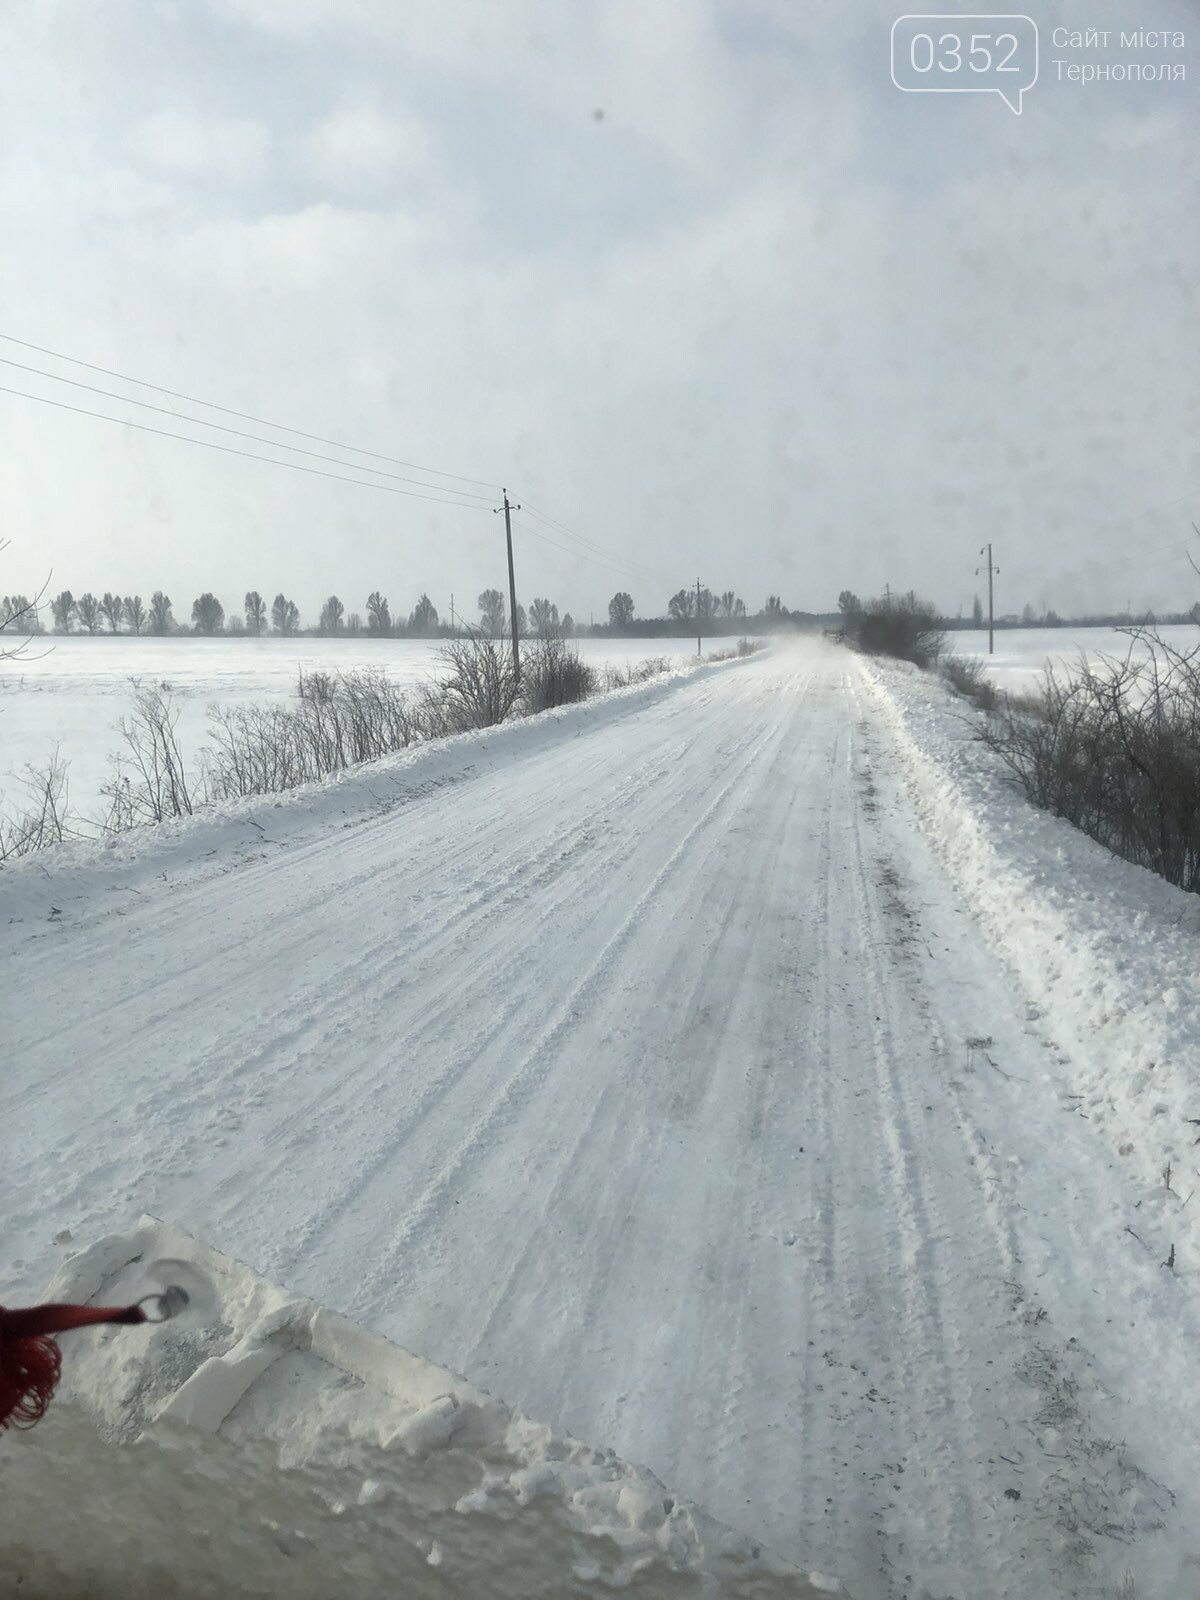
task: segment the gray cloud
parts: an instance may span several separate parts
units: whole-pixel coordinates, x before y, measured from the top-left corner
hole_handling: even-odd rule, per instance
[[[975,550],[990,537],[1003,553],[1005,604],[1167,604],[1194,598],[1178,545],[1200,511],[1194,101],[1184,84],[1077,86],[1053,82],[1047,37],[1056,23],[1105,24],[1078,5],[1043,20],[1043,77],[1018,120],[993,97],[899,95],[886,72],[891,10],[773,3],[420,4],[221,0],[204,7],[77,3],[7,15],[0,43],[13,70],[0,114],[3,330],[258,415],[511,487],[613,553],[611,573],[520,533],[521,591],[549,593],[580,615],[627,586],[646,612],[695,574],[758,605],[770,589],[795,606],[827,607],[840,588],[917,587],[952,608],[971,599]],[[0,396],[8,449],[0,496],[17,588],[49,564],[72,588],[293,589],[309,615],[333,587],[353,606],[379,584],[406,607],[421,589],[470,598],[500,574],[498,518],[304,477]],[[136,417],[138,413],[2,367],[11,386]],[[653,566],[663,578],[647,583],[619,569],[625,560]]]

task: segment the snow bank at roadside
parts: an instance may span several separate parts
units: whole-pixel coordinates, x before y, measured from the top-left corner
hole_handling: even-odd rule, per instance
[[[639,1596],[719,1595],[758,1600],[817,1600],[844,1592],[827,1579],[802,1574],[666,1491],[648,1472],[536,1425],[451,1374],[307,1301],[294,1298],[172,1228],[145,1218],[134,1234],[104,1239],[63,1268],[45,1297],[121,1304],[144,1291],[146,1264],[164,1258],[184,1259],[213,1283],[218,1310],[209,1319],[63,1335],[65,1373],[60,1396],[39,1428],[6,1441],[0,1464],[6,1575],[23,1596],[136,1600],[166,1596],[362,1600],[486,1595],[491,1600],[552,1600],[620,1591]]]
[[[98,841],[75,842],[0,864],[0,900],[6,921],[67,917],[73,904],[89,900],[98,891],[120,895],[135,893],[152,880],[186,881],[261,860],[330,829],[373,821],[447,784],[467,781],[538,755],[548,746],[631,715],[670,696],[681,686],[743,664],[737,660],[676,667],[660,676],[574,704],[486,729],[416,744],[397,754],[279,794],[240,799],[201,809],[196,814]]]
[[[1200,1250],[1200,1208],[1184,1209],[1190,1190],[1200,1184],[1194,1148],[1200,1111],[1200,901],[1136,866],[1115,858],[1077,829],[1028,803],[997,758],[973,737],[981,716],[935,679],[883,663],[863,664],[863,680],[891,726],[918,815],[944,862],[1035,1009],[1063,1052],[1063,1096],[1110,1141],[1114,1154],[1133,1163],[1161,1219],[1161,1251],[1191,1238],[1190,1262]],[[1168,1161],[1174,1170],[1171,1190],[1162,1179]]]

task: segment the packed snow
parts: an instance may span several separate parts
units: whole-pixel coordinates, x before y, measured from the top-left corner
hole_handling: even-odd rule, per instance
[[[568,1435],[617,1452],[801,1569],[833,1573],[858,1600],[1123,1596],[1172,1600],[1200,1589],[1200,1468],[1193,1137],[1200,1049],[1197,902],[1029,807],[970,733],[971,711],[936,680],[805,639],[761,657],[666,678],[564,711],[426,747],[285,798],[232,805],[163,830],[17,863],[0,872],[10,1067],[0,1091],[10,1150],[0,1181],[10,1252],[0,1300],[34,1299],[63,1254],[150,1211]]]
[[[327,1309],[290,1295],[172,1229],[145,1218],[133,1232],[100,1240],[69,1262],[46,1292],[51,1298],[121,1305],[184,1275],[207,1302],[166,1324],[62,1335],[67,1375],[49,1418],[0,1456],[0,1493],[6,1524],[4,1581],[28,1600],[54,1600],[85,1591],[90,1600],[230,1599],[275,1600],[435,1600],[472,1594],[498,1600],[548,1600],[622,1593],[645,1600],[687,1595],[765,1600],[834,1600],[841,1588],[815,1574],[802,1574],[665,1490],[650,1473],[533,1423],[451,1373],[366,1333]]]

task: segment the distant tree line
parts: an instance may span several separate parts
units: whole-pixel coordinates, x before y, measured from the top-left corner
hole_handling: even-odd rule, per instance
[[[155,591],[147,607],[140,595],[123,596],[107,592],[99,599],[89,591],[78,596],[66,589],[50,599],[51,629],[57,633],[172,635],[186,633],[260,636],[269,632],[285,637],[305,632],[329,635],[368,633],[387,636],[434,635],[449,631],[441,627],[437,610],[427,594],[422,594],[407,621],[393,620],[387,599],[376,590],[366,600],[366,624],[358,611],[348,614],[340,597],[331,594],[322,606],[315,627],[304,630],[298,605],[281,591],[269,606],[259,591],[246,592],[241,614],[228,615],[219,597],[207,590],[192,601],[189,624],[176,617],[173,600],[164,591]],[[0,599],[0,618],[22,616],[22,625],[35,634],[47,631],[38,609],[20,595]]]
[[[751,612],[743,599],[731,590],[717,593],[705,586],[679,588],[668,600],[666,616],[638,617],[633,597],[626,591],[616,592],[608,604],[608,627],[597,626],[593,632],[637,636],[652,636],[665,633],[693,634],[699,630],[709,634],[764,632],[787,626],[808,627],[829,621],[832,614],[789,610],[778,595],[769,595],[757,611]]]
[[[177,616],[171,596],[157,589],[146,605],[140,595],[74,593],[66,588],[49,600],[52,631],[57,633],[155,635],[183,634],[290,637],[304,632],[321,636],[442,637],[474,629],[490,637],[508,636],[511,626],[505,592],[491,587],[478,594],[478,621],[456,616],[450,627],[424,592],[406,617],[393,615],[387,596],[375,589],[366,598],[364,612],[349,611],[339,596],[330,594],[321,607],[314,625],[305,628],[298,605],[281,591],[270,604],[256,589],[245,594],[240,612],[229,613],[211,590],[198,595],[191,604],[189,621]],[[608,622],[580,626],[549,597],[535,597],[528,607],[517,605],[517,628],[520,636],[569,637],[579,632],[648,636],[705,629],[710,632],[743,631],[754,624],[767,627],[824,620],[823,615],[789,611],[775,594],[754,614],[731,589],[718,594],[705,587],[681,588],[668,598],[666,615],[638,618],[634,598],[626,591],[615,592],[608,604]],[[30,633],[46,632],[38,604],[16,594],[0,599],[0,619],[19,615]]]
[[[1087,612],[1066,617],[1045,602],[1037,606],[1027,601],[1020,613],[1007,612],[994,616],[995,630],[1072,627],[1111,627],[1148,626],[1200,623],[1200,601],[1185,610],[1148,611],[1136,613],[1127,608],[1124,612]],[[961,615],[939,617],[939,624],[947,630],[980,629],[987,627],[986,613],[980,595],[973,599],[972,614],[969,620]]]
[[[446,637],[474,629],[493,638],[510,633],[507,596],[491,587],[477,596],[478,621],[456,615],[449,626],[425,592],[406,616],[393,616],[387,596],[377,589],[367,595],[364,612],[349,611],[337,595],[330,595],[320,608],[315,624],[305,627],[297,604],[280,591],[269,605],[257,590],[246,592],[240,613],[228,614],[218,596],[207,590],[192,601],[189,621],[177,617],[170,596],[156,589],[146,605],[140,595],[62,591],[49,599],[50,631],[57,633],[179,635],[289,636]],[[718,593],[703,587],[681,588],[669,597],[665,615],[639,616],[631,593],[618,590],[608,602],[608,621],[579,624],[547,597],[535,597],[528,608],[517,605],[518,635],[569,637],[577,633],[645,637],[667,634],[761,632],[784,626],[826,625],[857,609],[858,598],[845,589],[839,597],[839,613],[789,610],[778,595],[770,595],[755,613],[731,589]],[[1048,606],[1036,608],[1029,602],[1020,613],[1004,613],[995,618],[996,629],[1200,623],[1200,602],[1185,610],[1133,615],[1129,612],[1064,617]],[[39,635],[47,631],[42,597],[14,594],[0,597],[0,629]],[[986,620],[980,598],[975,596],[970,618],[938,615],[937,625],[946,630],[984,627]],[[884,605],[911,602],[912,594],[884,596]]]

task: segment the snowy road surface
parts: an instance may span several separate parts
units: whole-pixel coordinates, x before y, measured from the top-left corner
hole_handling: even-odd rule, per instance
[[[1180,1326],[1129,1328],[1141,1290],[1111,1286],[1097,1231],[1124,1180],[1083,1121],[1058,1114],[1053,1018],[1037,1018],[933,855],[902,780],[885,690],[856,658],[813,641],[485,740],[462,740],[405,805],[372,811],[379,775],[340,787],[337,812],[280,848],[289,812],[261,805],[254,859],[217,846],[197,823],[195,868],[121,877],[122,866],[23,868],[6,920],[2,1200],[9,1245],[0,1298],[37,1291],[62,1254],[61,1229],[85,1239],[146,1209],[445,1365],[558,1429],[615,1449],[796,1562],[837,1574],[859,1600],[1118,1594],[1128,1569],[1143,1596],[1179,1578],[1185,1490],[1136,1451],[1105,1373],[1172,1358]]]

